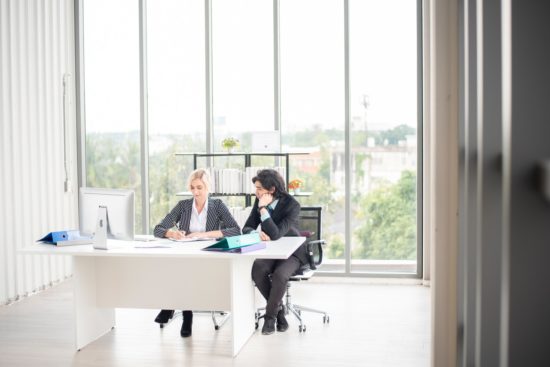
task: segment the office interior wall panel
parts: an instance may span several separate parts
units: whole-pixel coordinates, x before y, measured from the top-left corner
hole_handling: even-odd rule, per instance
[[[53,284],[71,275],[72,265],[69,258],[40,256],[18,255],[17,250],[32,243],[50,231],[78,228],[76,160],[76,133],[74,105],[74,60],[73,3],[69,0],[51,0],[47,1],[31,0],[0,0],[0,153],[0,219],[3,227],[0,233],[0,304],[7,304],[21,297]]]
[[[458,69],[458,1],[453,0],[430,1],[430,15],[428,19],[431,37],[429,44],[431,69],[429,103],[431,111],[429,113],[432,124],[430,128],[431,186],[430,212],[431,218],[428,235],[433,246],[431,255],[432,325],[431,366],[455,366],[457,359],[457,296],[458,292],[457,283],[458,269],[457,265],[458,253],[458,219],[456,215],[458,211],[458,160]]]
[[[550,145],[547,140],[550,135],[550,105],[547,100],[550,95],[550,55],[548,44],[550,37],[550,25],[548,18],[550,3],[546,1],[528,1],[510,0],[501,2],[503,11],[502,78],[503,98],[502,102],[503,134],[503,230],[502,297],[503,301],[501,323],[501,366],[550,366],[548,343],[550,336],[550,293],[548,289],[550,249],[550,206],[540,188],[538,165],[550,159]]]
[[[5,1],[0,1],[0,122],[0,164],[2,168],[6,168],[9,144],[7,144],[8,138],[8,125],[4,122],[7,121],[9,100],[9,95],[7,92],[7,79],[9,75],[7,68],[7,54],[6,50],[7,40],[7,23],[3,21],[4,15],[6,13],[7,5]],[[4,269],[0,273],[0,300],[5,300],[7,297],[7,252],[4,244],[6,240],[5,234],[8,228],[7,217],[4,210],[7,206],[7,200],[6,175],[0,175],[0,255],[0,269]]]

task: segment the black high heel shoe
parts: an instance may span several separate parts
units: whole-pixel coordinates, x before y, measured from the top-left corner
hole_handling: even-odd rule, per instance
[[[171,319],[172,319],[174,314],[174,310],[161,310],[157,316],[154,321],[157,323],[161,324],[161,326],[166,323]]]
[[[193,315],[192,311],[187,310],[182,312],[183,321],[180,333],[181,337],[187,337],[191,336],[192,332]]]

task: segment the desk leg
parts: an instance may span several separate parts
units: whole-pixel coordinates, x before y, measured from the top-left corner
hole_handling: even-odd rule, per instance
[[[96,301],[97,297],[96,292],[97,287],[96,266],[96,261],[95,257],[74,256],[73,260],[74,278],[73,282],[74,286],[75,329],[76,350],[79,350],[88,344],[110,331],[115,325],[115,308],[99,308]]]
[[[251,276],[251,271],[253,259],[246,257],[236,257],[233,262],[232,269],[231,285],[232,289],[232,294],[231,309],[232,315],[231,319],[232,323],[232,355],[235,357],[254,332],[255,328],[254,307],[254,288]]]

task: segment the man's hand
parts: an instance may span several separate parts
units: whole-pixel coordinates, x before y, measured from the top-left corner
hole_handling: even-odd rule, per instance
[[[272,240],[270,238],[265,232],[261,231],[260,234],[260,239],[263,241],[268,241]]]
[[[264,194],[259,198],[258,206],[260,207],[269,205],[273,200],[273,195],[268,193]]]

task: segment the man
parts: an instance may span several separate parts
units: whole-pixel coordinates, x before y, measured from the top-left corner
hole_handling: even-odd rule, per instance
[[[298,221],[300,210],[300,204],[286,191],[284,181],[280,174],[272,169],[259,170],[252,180],[256,188],[256,197],[252,211],[243,228],[243,233],[249,233],[256,230],[260,225],[260,238],[264,241],[276,240],[284,236],[299,236]],[[262,334],[267,335],[274,333],[276,324],[277,331],[284,332],[289,328],[282,302],[288,280],[302,265],[307,263],[306,244],[302,244],[289,258],[284,260],[264,259],[255,260],[252,269],[252,277],[257,287],[267,302]]]

